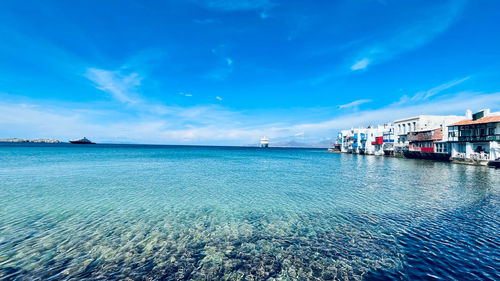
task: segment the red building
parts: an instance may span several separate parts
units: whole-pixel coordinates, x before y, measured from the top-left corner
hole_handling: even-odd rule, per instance
[[[407,138],[409,142],[409,149],[403,153],[405,157],[412,158],[420,158],[438,160],[449,160],[449,153],[437,153],[436,146],[436,142],[443,140],[443,128],[438,129],[412,132],[408,133]]]
[[[435,147],[434,143],[443,139],[443,129],[439,127],[439,129],[423,131],[411,132],[408,134],[407,138],[409,142],[409,151],[431,152],[435,152]]]

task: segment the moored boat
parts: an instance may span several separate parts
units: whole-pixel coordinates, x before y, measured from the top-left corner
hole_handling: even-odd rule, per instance
[[[500,158],[495,160],[489,161],[487,165],[491,167],[498,168],[500,168]]]
[[[68,141],[73,144],[96,144],[85,137],[81,138],[83,139],[73,140]]]

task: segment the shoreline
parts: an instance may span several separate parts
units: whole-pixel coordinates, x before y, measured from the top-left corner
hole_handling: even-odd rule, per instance
[[[326,151],[330,153],[343,154],[361,155],[366,156],[384,157],[395,158],[399,158],[419,160],[424,160],[438,162],[443,162],[445,163],[456,164],[474,166],[479,166],[493,168],[499,169],[489,163],[492,161],[483,160],[465,159],[459,159],[451,157],[448,159],[437,159],[413,157],[407,157],[403,154],[397,153],[399,154],[381,155],[370,154],[360,153],[344,152],[340,151],[330,148]]]

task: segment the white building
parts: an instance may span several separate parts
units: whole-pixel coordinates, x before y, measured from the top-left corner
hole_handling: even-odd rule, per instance
[[[486,164],[490,161],[500,159],[500,112],[491,113],[489,109],[484,109],[472,115],[470,119],[451,124],[448,128],[448,140],[451,145],[451,160],[458,161],[474,162],[480,164]]]
[[[413,132],[426,131],[438,129],[443,127],[443,135],[447,135],[447,124],[451,124],[465,119],[465,116],[459,116],[453,115],[447,116],[425,115],[416,116],[400,119],[394,121],[395,137],[395,149],[398,150],[403,151],[408,149],[409,145],[408,138],[407,140],[408,133]]]
[[[394,127],[391,123],[387,123],[382,126],[380,126],[374,141],[374,142],[371,143],[374,145],[374,154],[377,155],[385,155],[386,150],[387,151],[391,151],[393,150],[394,142]]]
[[[387,124],[383,126],[378,125],[377,127],[370,126],[366,128],[362,127],[357,128],[353,128],[349,130],[342,130],[340,134],[340,151],[349,153],[372,154],[376,154],[379,149],[377,142],[377,138],[382,139],[384,132],[389,129],[393,125]]]

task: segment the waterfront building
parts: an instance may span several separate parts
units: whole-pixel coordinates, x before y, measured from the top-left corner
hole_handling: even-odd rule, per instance
[[[408,139],[408,135],[413,132],[421,132],[430,131],[441,128],[443,129],[443,134],[447,135],[447,124],[451,124],[465,119],[465,116],[459,116],[453,115],[447,116],[425,115],[418,115],[420,116],[415,116],[396,120],[394,121],[395,137],[394,154],[404,154],[404,152],[409,150],[410,143]]]
[[[383,135],[384,131],[393,130],[391,124],[387,124],[383,126],[378,125],[377,127],[371,126],[366,127],[353,128],[349,130],[343,130],[339,133],[338,140],[339,146],[341,152],[360,154],[375,154],[379,155],[383,154]]]
[[[425,130],[419,130],[408,133],[406,138],[409,144],[408,149],[403,151],[403,156],[410,158],[421,158],[439,160],[449,160],[451,156],[448,139],[448,126],[460,120],[464,120],[468,117],[468,111],[465,116],[434,116],[433,121],[429,126],[438,126],[438,128],[432,128]]]
[[[374,142],[372,142],[375,148],[375,155],[380,155],[391,154],[391,150],[392,152],[394,148],[394,127],[391,123],[387,123],[383,125],[383,127],[379,130]]]
[[[360,140],[359,138],[360,144],[358,148],[358,153],[364,154],[368,154],[373,155],[375,152],[375,145],[373,144],[377,136],[381,136],[382,135],[382,131],[379,125],[376,127],[370,126],[367,128],[363,129],[359,129],[360,133]]]
[[[353,139],[354,133],[354,129],[350,129],[352,130],[342,130],[340,134],[340,144],[341,152],[347,153],[351,153],[353,152],[353,148],[354,138]]]
[[[337,135],[337,139],[334,141],[333,150],[339,152],[341,151],[342,141],[342,134],[340,131]]]
[[[409,142],[409,146],[408,150],[403,151],[404,156],[408,158],[417,158],[439,160],[446,160],[446,161],[450,159],[450,154],[448,153],[448,149],[444,150],[443,151],[442,146],[447,147],[447,141],[443,139],[443,127],[438,129],[421,131],[411,132],[408,134],[407,139]]]
[[[449,126],[448,139],[451,145],[451,160],[458,162],[467,162],[479,164],[486,164],[490,161],[496,160],[500,158],[500,112],[491,113],[489,109],[484,109],[470,116],[470,119],[454,123]]]

